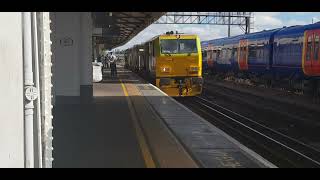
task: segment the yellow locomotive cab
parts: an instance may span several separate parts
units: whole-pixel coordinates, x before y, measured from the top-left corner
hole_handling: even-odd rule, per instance
[[[150,77],[149,79],[153,79],[153,83],[164,92],[170,96],[195,96],[201,94],[203,82],[202,77],[202,56],[199,36],[194,35],[176,34],[164,34],[156,37],[142,45],[147,49],[139,55],[139,58],[132,59],[132,61],[137,61],[134,59],[143,59],[145,63],[143,64],[144,68],[142,68],[146,75]],[[138,63],[130,63],[134,65]]]

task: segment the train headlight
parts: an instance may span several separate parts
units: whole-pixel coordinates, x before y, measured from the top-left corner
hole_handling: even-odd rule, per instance
[[[189,70],[190,73],[198,73],[199,69],[198,67],[190,67]]]
[[[162,73],[167,73],[171,72],[171,68],[169,67],[162,67],[160,68]]]

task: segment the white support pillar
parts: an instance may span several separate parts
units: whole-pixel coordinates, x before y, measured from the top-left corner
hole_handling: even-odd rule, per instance
[[[79,61],[80,59],[80,90],[81,102],[87,103],[91,102],[93,94],[92,83],[92,52],[92,26],[93,26],[92,22],[91,13],[89,12],[83,12],[81,13],[80,34],[80,47],[79,45],[81,55]]]
[[[2,25],[0,29],[0,81],[2,85],[0,89],[0,164],[0,168],[24,168],[25,158],[24,152],[25,148],[24,143],[24,116],[23,75],[23,59],[22,12],[0,12],[0,22]]]
[[[55,104],[60,103],[79,103],[80,99],[80,71],[79,66],[81,55],[80,47],[81,41],[80,37],[81,17],[81,12],[55,12],[51,14],[51,19],[53,22],[53,41],[52,48],[54,68],[54,86],[55,100]]]
[[[23,48],[24,76],[24,84],[26,92],[29,88],[30,89],[30,93],[34,92],[33,64],[32,47],[32,34],[31,27],[32,29],[31,20],[31,13],[29,12],[24,12],[22,13],[23,19]],[[28,168],[33,168],[34,166],[34,110],[34,103],[32,98],[26,98],[24,102],[25,102],[24,109],[25,115],[24,119],[25,129],[24,128],[25,135],[24,133],[25,139],[25,167]]]

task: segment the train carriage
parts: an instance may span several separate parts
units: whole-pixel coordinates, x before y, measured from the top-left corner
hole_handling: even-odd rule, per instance
[[[273,38],[274,34],[279,30],[277,29],[274,30],[264,31],[256,33],[249,34],[244,36],[240,40],[239,44],[244,43],[244,46],[239,45],[240,50],[238,51],[241,51],[241,48],[247,48],[248,49],[243,52],[243,57],[239,57],[238,59],[239,65],[240,70],[247,70],[247,71],[256,75],[261,75],[269,72],[266,72],[271,68],[272,62],[272,56]],[[240,56],[242,55],[241,52]]]
[[[284,79],[288,81],[291,89],[303,89],[307,91],[312,92],[318,97],[320,93],[320,76],[319,43],[319,39],[320,23],[315,23],[317,24],[313,24],[302,26],[294,26],[281,29],[275,36],[274,45],[273,52],[274,50],[273,61],[273,72],[274,76],[278,79]]]
[[[279,31],[275,36],[275,40],[273,62],[273,67],[275,71],[283,76],[294,76],[298,78],[309,77],[320,77],[319,43],[320,29],[320,24],[313,24],[311,25],[301,26],[297,26],[285,28]]]
[[[312,89],[313,93],[319,96],[320,92],[320,53],[319,49],[320,33],[320,24],[318,23],[309,25],[285,27],[276,29],[226,38],[212,40],[201,43],[207,48],[207,64],[213,63],[207,67],[216,72],[236,72],[238,77],[239,72],[249,75],[249,78],[254,78],[266,82],[266,78],[270,84],[275,84],[292,89],[299,89],[301,90]],[[234,40],[238,48],[238,55],[234,59],[230,58],[230,54],[231,46],[227,46]],[[216,49],[216,56],[214,55],[211,59],[212,49]],[[233,61],[235,66],[231,65]],[[226,49],[226,53],[222,52]],[[234,67],[238,67],[238,70]]]
[[[224,73],[235,72],[239,70],[237,59],[238,55],[238,44],[241,37],[242,36],[235,36],[237,37],[229,38],[225,38],[214,40],[207,41],[202,43],[203,47],[206,48],[206,49],[208,69],[213,72],[222,72]]]
[[[226,72],[230,71],[235,72],[239,71],[239,68],[237,60],[238,56],[238,43],[241,37],[242,36],[236,36],[236,37],[225,39],[221,39],[214,43],[212,48],[213,50],[213,65],[216,69],[220,69],[221,71]]]
[[[202,71],[204,72],[208,71],[209,66],[208,68],[207,58],[208,42],[204,41],[205,42],[201,42],[202,59]]]
[[[141,55],[140,59],[145,66],[139,70],[140,73],[144,73],[147,79],[153,83],[163,91],[170,96],[193,96],[201,94],[203,82],[202,77],[202,55],[201,51],[200,40],[197,35],[192,35],[167,33],[167,34],[157,36],[145,43],[139,45],[140,51],[145,52],[143,56]],[[131,54],[138,51],[136,48]],[[135,61],[140,58],[137,56]],[[130,57],[130,54],[126,55]]]

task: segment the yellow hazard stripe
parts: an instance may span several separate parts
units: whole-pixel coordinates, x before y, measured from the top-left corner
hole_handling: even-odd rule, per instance
[[[123,91],[126,97],[128,97],[128,93],[125,86],[122,81],[123,80],[120,80]]]
[[[123,80],[120,80],[123,91],[126,97],[129,109],[133,122],[137,137],[141,151],[143,157],[147,168],[154,168],[156,167],[151,154],[148,146],[146,142],[146,139],[143,134],[142,129],[139,124],[134,110],[133,107],[132,103],[130,99],[126,88],[122,81]]]

